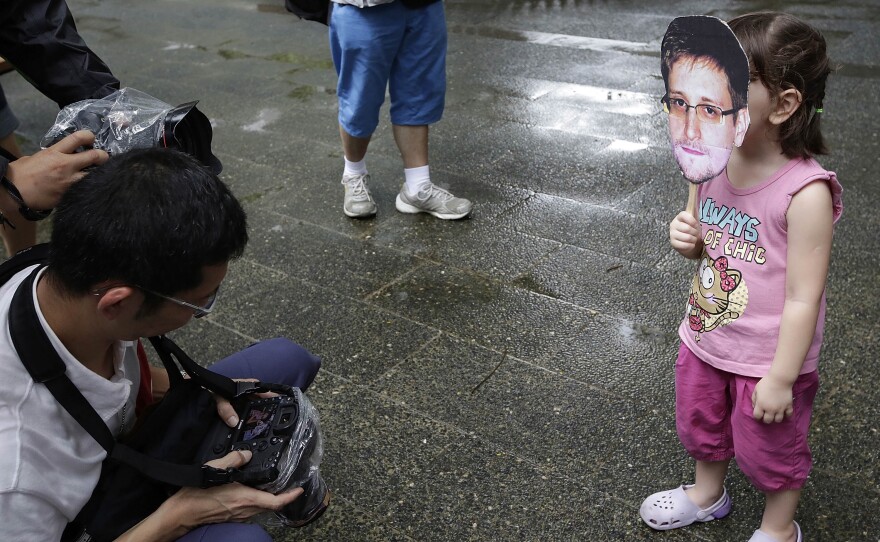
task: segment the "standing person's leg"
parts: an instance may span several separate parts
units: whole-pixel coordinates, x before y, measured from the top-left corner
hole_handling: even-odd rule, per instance
[[[320,367],[320,359],[302,347],[284,338],[275,338],[256,343],[217,362],[209,367],[211,370],[230,378],[255,378],[264,382],[283,384],[297,387],[305,391],[313,381]]]
[[[337,72],[338,121],[344,154],[344,169],[342,180],[345,190],[343,209],[346,216],[358,218],[368,217],[376,214],[376,205],[366,185],[370,179],[366,165],[365,158],[371,137],[378,124],[379,111],[384,100],[391,65],[403,34],[404,22],[397,12],[406,8],[396,2],[367,8],[359,8],[349,5],[331,4],[329,37],[332,58]]]
[[[403,41],[392,68],[389,80],[391,103],[391,115],[394,137],[404,163],[405,182],[396,200],[396,210],[406,213],[426,212],[441,219],[458,219],[468,215],[472,207],[471,201],[459,198],[431,183],[428,161],[429,149],[428,145],[429,125],[441,120],[445,104],[447,35],[443,2],[436,2],[423,8],[403,8],[407,23]]]
[[[684,527],[696,522],[704,522],[725,517],[731,510],[731,500],[724,487],[724,481],[730,460],[734,455],[734,444],[730,431],[732,405],[729,390],[732,375],[708,365],[682,344],[675,364],[676,426],[680,441],[689,454],[696,462],[695,483],[656,493],[644,500],[640,508],[640,515],[645,523],[655,530],[666,530]]]
[[[818,389],[819,378],[816,372],[799,375],[792,388],[792,414],[781,421],[767,424],[753,418],[754,409],[751,398],[759,378],[739,377],[736,389],[736,404],[732,424],[738,466],[753,485],[765,494],[766,502],[759,530],[754,535],[756,540],[765,540],[764,534],[780,542],[798,541],[803,537],[795,517],[802,489],[806,482],[812,467],[812,459],[808,441],[808,436],[813,403]]]

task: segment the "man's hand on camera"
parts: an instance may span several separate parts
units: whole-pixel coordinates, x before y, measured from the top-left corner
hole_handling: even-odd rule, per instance
[[[94,135],[88,131],[78,131],[66,137],[57,143],[30,156],[25,156],[9,163],[5,176],[14,183],[26,205],[35,210],[53,209],[69,186],[83,177],[85,168],[103,163],[110,157],[103,150],[91,149],[80,152],[75,152],[81,147],[91,147],[94,141]]]
[[[302,488],[276,495],[236,483],[232,483],[205,489],[191,488],[183,488],[174,496],[180,498],[180,504],[189,507],[191,514],[200,518],[192,526],[214,523],[246,520],[255,515],[268,510],[279,510],[292,502],[303,493]],[[219,468],[235,468],[244,466],[252,457],[252,452],[236,450],[231,452],[225,456],[211,461],[205,464]]]
[[[216,402],[218,415],[230,427],[234,427],[239,423],[239,418],[234,408],[228,400],[216,394],[214,396]],[[276,396],[278,393],[270,392],[264,392],[256,394],[256,395],[263,398]],[[232,380],[243,382],[258,382],[257,379],[240,378]]]
[[[116,540],[120,542],[138,542],[142,541],[161,542],[176,540],[197,526],[213,523],[228,522],[241,522],[268,510],[278,511],[298,498],[303,492],[302,488],[274,495],[270,493],[236,483],[231,483],[205,489],[186,487],[182,488],[162,504],[158,510]],[[252,455],[250,451],[233,451],[223,457],[211,461],[206,464],[219,468],[241,467],[251,459]]]

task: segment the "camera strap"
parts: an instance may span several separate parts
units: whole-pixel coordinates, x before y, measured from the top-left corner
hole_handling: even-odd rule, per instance
[[[9,315],[9,328],[13,345],[23,364],[36,382],[44,384],[63,407],[107,452],[108,458],[127,464],[152,479],[175,486],[209,487],[236,481],[247,483],[248,474],[236,469],[221,469],[204,465],[184,465],[158,460],[117,441],[101,418],[66,374],[66,367],[46,335],[38,317],[32,292],[35,279],[41,267],[37,267],[19,286],[12,299]],[[167,337],[150,338],[168,368],[170,378],[182,380],[179,370],[172,370],[171,351],[179,359],[189,375],[210,390],[230,398],[240,394],[264,391],[259,382],[237,382],[200,367]],[[4,268],[0,265],[0,277],[4,282],[9,278],[3,276]]]

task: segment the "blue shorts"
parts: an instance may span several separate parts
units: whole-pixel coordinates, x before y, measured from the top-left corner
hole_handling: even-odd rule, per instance
[[[391,101],[390,115],[392,124],[408,126],[420,126],[432,124],[441,119],[445,101],[446,78],[445,67],[447,43],[446,24],[443,3],[438,1],[424,8],[411,9],[396,1],[391,3],[365,8],[332,3],[329,33],[331,52],[338,77],[337,91],[339,107],[339,123],[349,135],[364,138],[371,136],[378,124],[379,111],[384,101],[387,86]]]

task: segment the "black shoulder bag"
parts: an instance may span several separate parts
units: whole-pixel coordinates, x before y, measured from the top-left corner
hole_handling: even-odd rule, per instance
[[[285,0],[285,8],[302,19],[319,22],[325,25],[329,25],[329,18],[330,0]]]

